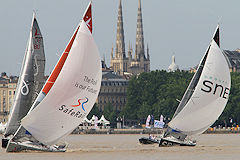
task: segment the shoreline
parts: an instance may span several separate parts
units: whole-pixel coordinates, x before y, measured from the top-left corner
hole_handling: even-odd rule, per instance
[[[111,128],[109,129],[81,129],[83,130],[77,129],[72,132],[72,134],[162,134],[165,129],[154,129],[156,128],[150,129],[115,129]],[[224,128],[218,129],[214,128],[210,128],[202,134],[236,134],[240,133],[240,128],[238,127],[239,128],[234,127],[236,128],[230,128],[222,129]]]

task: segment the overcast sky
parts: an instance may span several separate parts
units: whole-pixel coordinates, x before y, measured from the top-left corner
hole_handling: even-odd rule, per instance
[[[220,20],[220,37],[222,49],[234,50],[240,47],[239,40],[240,30],[240,22],[239,18],[240,14],[240,0],[234,0],[228,1],[222,0],[142,0],[143,23],[145,44],[149,43],[151,66],[151,70],[162,69],[167,69],[171,62],[171,58],[174,53],[176,58],[176,62],[181,69],[187,69],[198,64],[206,49],[209,43],[218,21]],[[37,11],[37,19],[44,39],[44,43],[46,58],[46,69],[45,73],[49,74],[55,65],[59,57],[56,55],[61,55],[83,14],[90,0],[1,0],[0,11],[0,43],[1,49],[0,68],[0,72],[6,71],[8,75],[19,75],[20,69],[24,54],[29,34],[33,10]],[[112,45],[115,47],[117,24],[117,17],[119,0],[93,0],[93,35],[100,50],[101,58],[104,54],[108,67],[110,62],[110,56]],[[138,0],[122,0],[124,28],[125,34],[126,53],[130,41],[135,49],[137,12]]]

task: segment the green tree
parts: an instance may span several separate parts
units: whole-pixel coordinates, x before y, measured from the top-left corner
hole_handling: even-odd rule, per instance
[[[183,71],[169,72],[156,70],[149,73],[142,73],[138,76],[133,77],[129,82],[127,94],[127,98],[128,100],[126,106],[121,114],[125,115],[127,119],[132,120],[138,120],[143,122],[149,114],[155,117],[159,117],[162,113],[165,116],[170,117],[173,115],[178,103],[176,99],[181,99],[182,96],[193,74],[188,72]]]
[[[125,119],[129,120],[138,121],[143,123],[147,117],[147,115],[154,115],[154,117],[158,119],[161,114],[168,118],[172,117],[179,103],[177,100],[181,100],[184,93],[186,89],[189,84],[193,74],[186,71],[182,71],[170,72],[156,70],[149,73],[142,73],[138,76],[133,76],[129,82],[127,93],[127,102],[126,106],[121,113],[121,115],[125,115]],[[240,124],[240,73],[231,73],[231,86],[229,100],[222,114],[219,118],[214,125],[230,125],[229,120],[233,119],[233,123]]]
[[[110,121],[110,126],[115,127],[116,126],[116,122],[117,116],[118,115],[116,111],[114,109],[113,105],[110,103],[109,103],[105,106],[104,107],[103,115],[104,115],[106,119]]]
[[[230,119],[233,119],[233,122],[237,124],[240,124],[240,73],[234,72],[235,73],[231,73],[231,86],[229,99],[227,104],[222,114],[219,118],[215,123],[214,125],[223,125],[223,126],[227,124],[228,126],[232,125],[230,123]]]
[[[87,117],[89,118],[87,119],[91,119],[93,115],[95,115],[99,117],[103,114],[99,111],[97,104],[95,103],[92,109],[88,115]]]

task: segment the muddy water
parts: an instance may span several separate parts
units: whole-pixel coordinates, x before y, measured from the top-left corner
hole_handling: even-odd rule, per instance
[[[240,160],[240,134],[206,134],[196,137],[197,141],[197,146],[193,147],[158,147],[158,145],[143,145],[139,144],[138,139],[143,136],[148,136],[146,135],[116,135],[71,135],[65,138],[65,141],[69,143],[68,149],[66,153],[47,153],[35,152],[11,153],[6,153],[4,149],[0,149],[0,160],[18,159],[19,160],[38,160],[42,159],[47,160],[69,160],[67,159],[76,160],[87,160],[85,159],[94,160],[113,160],[117,159],[126,160],[158,160],[156,159],[165,160]]]

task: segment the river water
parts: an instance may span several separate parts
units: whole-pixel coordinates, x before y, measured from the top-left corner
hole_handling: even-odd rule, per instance
[[[136,134],[138,135],[116,134],[108,135],[71,135],[63,139],[69,144],[68,149],[66,153],[57,153],[35,152],[31,151],[19,153],[6,153],[4,149],[0,149],[0,160],[68,160],[136,160],[240,160],[240,134],[205,134],[195,137],[197,141],[197,145],[194,147],[182,147],[178,146],[168,147],[158,147],[158,145],[143,145],[139,144],[138,139],[146,135]]]

